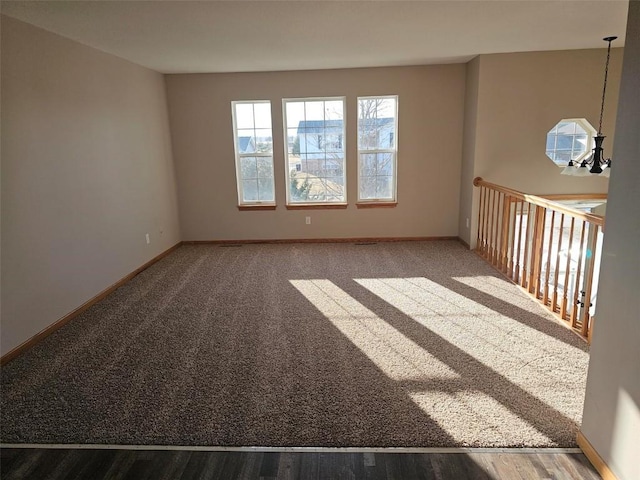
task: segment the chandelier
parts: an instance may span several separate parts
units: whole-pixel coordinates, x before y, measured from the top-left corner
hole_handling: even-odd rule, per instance
[[[594,139],[595,147],[590,155],[580,162],[575,163],[571,159],[561,173],[564,175],[580,176],[599,175],[609,177],[612,162],[611,158],[605,159],[603,156],[603,149],[602,145],[605,137],[602,133],[602,125],[609,64],[610,58],[611,42],[618,38],[615,36],[604,37],[603,40],[608,42],[608,48],[605,69],[604,81],[601,106],[598,131]]]

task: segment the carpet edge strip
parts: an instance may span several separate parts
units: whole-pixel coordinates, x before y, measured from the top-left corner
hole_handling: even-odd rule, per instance
[[[95,444],[8,444],[2,443],[0,449],[77,449],[116,450],[138,450],[143,451],[147,450],[168,451],[217,451],[240,452],[281,452],[304,453],[426,453],[434,454],[477,453],[508,453],[531,454],[567,454],[584,453],[580,448],[507,448],[501,447],[495,448],[481,447],[477,448],[471,447],[294,447],[240,446],[208,446],[152,445]]]

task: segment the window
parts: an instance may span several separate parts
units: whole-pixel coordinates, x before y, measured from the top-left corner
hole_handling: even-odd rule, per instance
[[[269,101],[233,101],[232,107],[233,124],[235,147],[236,172],[239,206],[247,206],[265,204],[275,205],[273,150],[271,115],[271,106]]]
[[[344,97],[337,98],[283,99],[284,121],[286,129],[285,136],[290,144],[285,149],[286,162],[287,198],[288,205],[345,203],[346,199],[344,132]]]
[[[593,137],[596,133],[594,128],[584,119],[563,119],[550,130],[547,135],[546,148],[546,153],[549,158],[559,166],[566,166],[570,160],[581,162],[591,151],[592,147]]]
[[[358,97],[358,202],[396,202],[397,142],[397,96],[383,96],[381,97]]]

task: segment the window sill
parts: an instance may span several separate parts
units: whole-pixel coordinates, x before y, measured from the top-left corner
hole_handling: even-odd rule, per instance
[[[311,203],[309,204],[292,204],[286,205],[286,210],[303,210],[326,209],[345,209],[349,206],[345,203],[337,203],[315,204]]]
[[[360,202],[356,203],[356,207],[360,209],[361,208],[393,208],[397,207],[397,202],[393,202],[389,201],[391,202]]]
[[[255,204],[253,205],[238,205],[238,210],[243,211],[253,211],[272,210],[276,210],[276,205],[274,204]]]

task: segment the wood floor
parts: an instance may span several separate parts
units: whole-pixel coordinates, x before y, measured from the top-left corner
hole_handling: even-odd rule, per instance
[[[517,450],[473,450],[462,453],[434,453],[338,452],[216,451],[168,450],[157,451],[143,450],[86,449],[2,448],[1,453],[1,476],[2,480],[25,479],[133,479],[137,480],[186,479],[249,479],[264,480],[287,479],[369,479],[373,480],[410,479],[489,479],[527,480],[542,479],[596,480],[601,479],[583,454],[574,452],[560,452],[552,450],[527,450],[525,454]]]

